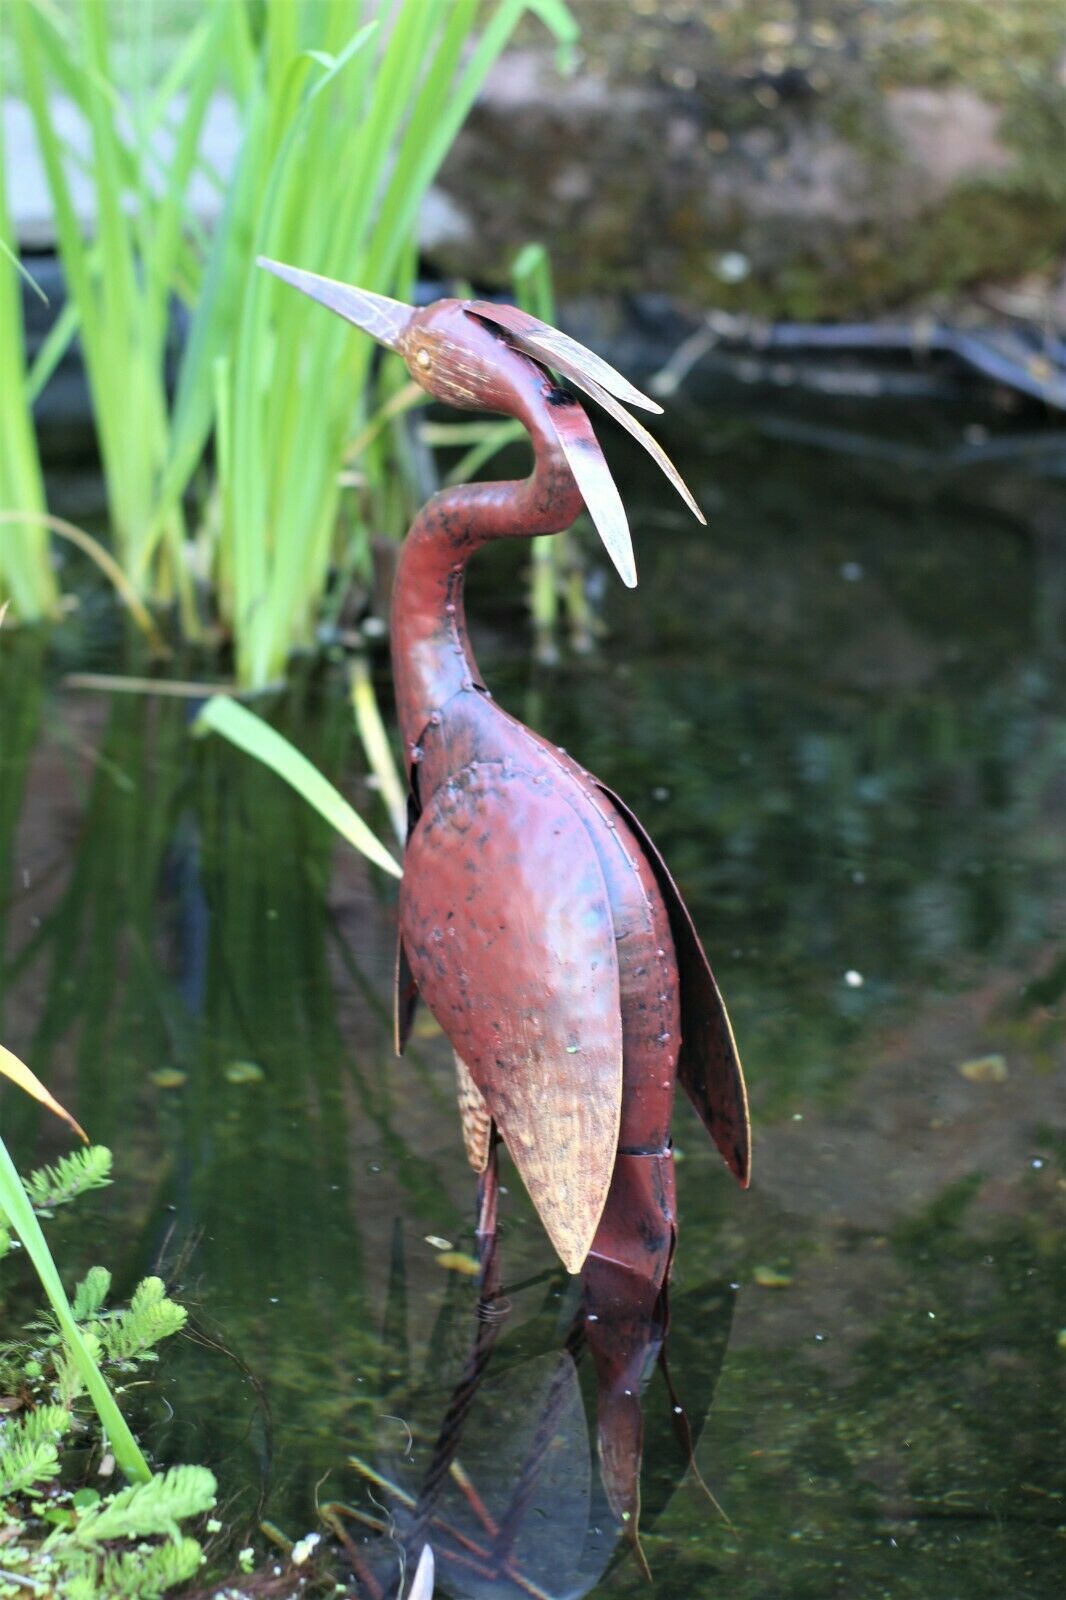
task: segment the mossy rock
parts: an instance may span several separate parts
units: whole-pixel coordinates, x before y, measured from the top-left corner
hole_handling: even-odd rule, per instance
[[[499,67],[445,169],[438,194],[443,203],[426,244],[435,265],[480,282],[504,284],[515,249],[532,237],[548,245],[563,294],[650,290],[763,315],[834,316],[865,313],[994,280],[1059,271],[1066,246],[1066,10],[1052,1],[908,0],[868,8],[831,0],[812,6],[777,0],[573,0],[583,30],[583,55],[573,76],[559,77],[555,55],[532,26]]]

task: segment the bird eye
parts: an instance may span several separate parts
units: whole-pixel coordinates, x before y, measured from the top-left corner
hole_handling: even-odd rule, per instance
[[[431,366],[431,358],[428,351],[424,348],[420,348],[416,354],[415,359],[419,367],[427,371]]]

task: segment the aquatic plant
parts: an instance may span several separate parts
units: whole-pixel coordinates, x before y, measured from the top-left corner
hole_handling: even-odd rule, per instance
[[[414,231],[422,199],[497,56],[525,14],[533,12],[562,40],[575,36],[564,0],[405,0],[387,18],[357,0],[265,6],[214,0],[175,47],[163,72],[151,70],[151,8],[144,8],[132,43],[120,38],[118,8],[82,0],[72,14],[30,5],[13,8],[18,60],[50,187],[71,307],[66,332],[81,337],[108,492],[114,547],[123,571],[142,597],[179,602],[185,631],[196,635],[201,622],[193,572],[207,576],[217,610],[234,638],[239,682],[255,688],[281,676],[292,649],[310,644],[332,562],[345,572],[367,557],[368,531],[357,514],[346,536],[336,535],[347,445],[374,420],[367,394],[371,352],[254,269],[256,252],[282,255],[385,292],[410,291]],[[233,173],[210,241],[186,223],[187,191],[194,173],[216,182],[200,146],[211,98],[224,91],[235,99],[243,132]],[[79,157],[59,133],[50,109],[57,87],[72,99],[91,134],[88,170],[98,222],[96,238],[86,239],[74,203],[70,174]],[[184,500],[213,436],[218,480],[188,541]],[[190,315],[172,402],[166,387],[168,311],[176,293]],[[121,90],[114,65],[124,42]]]
[[[112,54],[113,8],[84,2],[73,15],[33,5],[16,5],[10,11],[24,95],[31,112],[52,201],[58,246],[72,310],[68,333],[77,332],[85,364],[107,490],[113,543],[120,564],[142,595],[168,599],[180,592],[187,622],[193,620],[192,592],[183,552],[185,529],[180,502],[175,498],[160,515],[160,551],[149,569],[147,546],[169,440],[165,363],[170,298],[181,271],[197,273],[183,235],[186,190],[197,160],[202,122],[216,79],[222,15],[218,7],[196,25],[161,86],[140,77],[125,108],[115,94]],[[68,145],[53,114],[53,98],[60,87],[72,100],[90,135],[88,170],[96,216],[96,237],[88,237],[75,203],[71,176],[80,154]],[[189,96],[169,160],[160,164],[158,136],[179,94]]]
[[[110,1182],[111,1154],[105,1147],[88,1147],[19,1179],[0,1141],[0,1260],[12,1250],[12,1231],[18,1232],[51,1302],[52,1314],[38,1317],[0,1345],[0,1391],[6,1398],[0,1420],[0,1496],[5,1522],[4,1581],[34,1591],[60,1592],[72,1600],[100,1595],[150,1599],[193,1577],[205,1558],[199,1542],[183,1533],[179,1524],[207,1512],[214,1505],[215,1479],[206,1467],[183,1465],[153,1474],[115,1404],[104,1373],[120,1378],[156,1357],[156,1346],[184,1326],[185,1310],[169,1299],[159,1278],[144,1278],[127,1306],[107,1307],[112,1275],[100,1265],[90,1269],[68,1301],[36,1218]],[[110,1493],[68,1486],[82,1452],[87,1424],[77,1406],[87,1389],[116,1460],[133,1482]]]
[[[35,1205],[19,1177],[5,1143],[0,1138],[0,1246],[10,1247],[10,1231],[16,1232],[32,1263],[50,1302],[66,1351],[69,1389],[75,1379],[87,1391],[110,1438],[118,1464],[130,1479],[143,1480],[150,1476],[149,1468],[102,1374],[93,1343],[87,1340],[69,1301],[37,1217]],[[66,1120],[74,1122],[22,1062],[0,1046],[0,1071]],[[64,1185],[73,1193],[100,1182],[100,1159],[95,1164],[70,1162],[61,1179],[57,1171],[38,1175],[37,1184],[53,1194]]]
[[[400,877],[403,871],[395,858],[382,846],[364,821],[326,777],[293,745],[267,722],[233,700],[215,695],[199,712],[193,731],[201,735],[216,732],[278,774],[352,846],[390,875]],[[381,759],[388,763],[392,761],[385,742]],[[377,737],[376,730],[367,737]]]
[[[3,123],[0,118],[0,396],[0,508],[11,507],[40,514],[45,508],[44,488],[31,411],[33,381],[26,362],[21,289],[7,204]],[[59,595],[50,563],[47,537],[38,522],[23,522],[0,534],[0,608],[9,600],[20,617],[33,620],[55,613]],[[0,51],[0,95],[3,90],[3,55]]]

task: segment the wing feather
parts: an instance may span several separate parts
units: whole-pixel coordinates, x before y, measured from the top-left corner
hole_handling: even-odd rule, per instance
[[[408,844],[400,907],[403,942],[414,980],[488,1106],[560,1257],[569,1271],[579,1271],[596,1231],[610,1185],[617,1149],[622,1083],[622,1038],[617,957],[606,886],[590,834],[552,776],[516,770],[508,764],[488,762],[467,765],[429,800]]]
[[[701,509],[668,455],[651,433],[610,394],[593,381],[573,379],[575,383],[636,439],[653,459],[700,523],[706,525],[706,519]]]
[[[636,566],[627,516],[620,496],[586,413],[573,397],[568,397],[570,404],[550,406],[548,413],[561,447],[602,541],[624,583],[629,587],[635,587],[637,582]]]
[[[644,394],[601,357],[564,333],[516,306],[474,300],[466,305],[467,311],[504,329],[511,337],[512,341],[539,362],[549,365],[581,386],[590,380],[627,403],[657,414],[664,408]]]
[[[457,1097],[464,1145],[469,1163],[477,1173],[484,1173],[488,1165],[492,1139],[492,1118],[486,1103],[462,1058],[453,1051],[457,1081]]]
[[[667,906],[679,966],[682,1040],[678,1063],[678,1078],[724,1159],[743,1188],[749,1187],[751,1174],[751,1135],[746,1084],[729,1016],[687,907],[659,852],[638,819],[616,795],[600,784],[636,834],[658,879]]]

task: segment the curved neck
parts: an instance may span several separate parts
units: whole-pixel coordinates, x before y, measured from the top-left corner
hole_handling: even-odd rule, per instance
[[[464,567],[475,550],[494,539],[556,533],[570,527],[584,504],[549,418],[542,420],[533,409],[521,418],[530,431],[535,457],[534,472],[525,480],[466,485],[438,493],[422,509],[409,531],[400,556],[393,595],[391,631],[393,672],[400,726],[408,765],[428,723],[455,694],[481,684],[466,630],[464,608]]]

